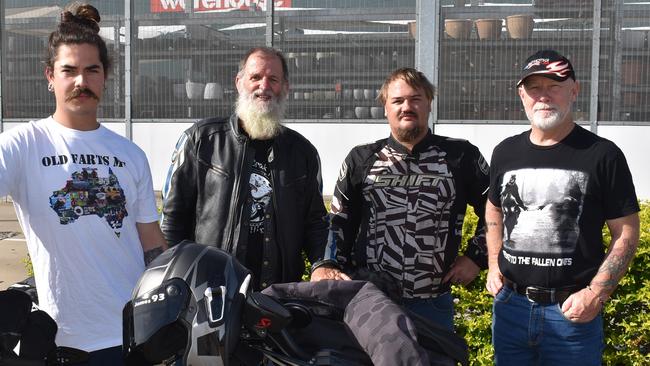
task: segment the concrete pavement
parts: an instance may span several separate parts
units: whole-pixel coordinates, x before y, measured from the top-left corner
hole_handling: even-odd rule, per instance
[[[0,197],[0,290],[4,290],[9,286],[27,277],[27,272],[25,267],[24,260],[28,257],[26,243],[20,227],[18,223],[12,203],[4,197]]]

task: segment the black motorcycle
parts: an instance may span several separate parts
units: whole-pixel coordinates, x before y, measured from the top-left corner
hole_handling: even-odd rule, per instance
[[[398,306],[370,281],[322,281],[314,283],[275,284],[262,292],[251,291],[251,273],[229,254],[216,248],[185,241],[165,252],[150,264],[140,279],[123,311],[124,355],[128,365],[274,365],[443,365],[468,364],[467,347],[463,339]]]
[[[0,365],[7,366],[66,366],[86,362],[88,358],[88,352],[72,348],[57,346],[55,342],[55,336],[58,328],[55,322],[46,312],[39,310],[35,304],[35,288],[32,283],[21,283],[13,286],[7,290],[0,291]]]

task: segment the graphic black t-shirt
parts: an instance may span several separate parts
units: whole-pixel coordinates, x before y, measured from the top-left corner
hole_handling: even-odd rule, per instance
[[[502,249],[499,258],[499,267],[505,277],[521,285],[533,285],[553,288],[572,285],[587,285],[604,259],[604,249],[601,231],[606,220],[626,216],[639,210],[632,178],[624,155],[615,144],[577,125],[564,140],[554,146],[535,146],[530,141],[530,131],[506,139],[496,147],[492,156],[489,201],[502,210],[504,228]]]
[[[246,258],[246,265],[253,272],[254,278],[254,288],[260,288],[259,284],[264,281],[263,266],[269,266],[269,248],[265,247],[265,234],[267,220],[269,220],[272,208],[272,197],[273,189],[270,176],[268,159],[269,151],[272,141],[251,140],[251,145],[255,151],[255,156],[253,162],[251,175],[249,181],[251,193],[251,209],[249,221],[249,234]],[[268,236],[272,233],[266,233]]]

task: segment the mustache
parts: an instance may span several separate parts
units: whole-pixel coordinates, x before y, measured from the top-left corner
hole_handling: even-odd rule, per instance
[[[253,92],[252,96],[254,97],[258,97],[262,96],[269,97],[273,100],[276,100],[277,98],[277,97],[273,92],[269,91],[258,91],[260,90]]]
[[[399,118],[404,118],[402,117],[408,116],[417,117],[417,115],[416,113],[411,111],[406,111],[408,112],[404,112],[399,115]]]
[[[66,101],[69,101],[82,95],[84,95],[92,98],[96,100],[99,100],[98,96],[92,91],[90,89],[86,88],[76,88],[66,96]]]
[[[535,106],[534,111],[538,111],[544,109],[558,110],[556,109],[558,108],[554,105],[548,104],[544,104],[546,105],[541,105]]]

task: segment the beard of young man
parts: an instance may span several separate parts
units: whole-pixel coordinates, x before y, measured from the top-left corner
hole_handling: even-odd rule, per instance
[[[240,120],[241,126],[251,139],[256,140],[267,140],[273,138],[279,134],[282,129],[281,121],[284,117],[285,107],[285,93],[281,93],[278,97],[271,92],[256,91],[252,93],[244,91],[237,97],[236,108],[236,113]],[[262,95],[269,97],[271,98],[267,101],[256,98]]]
[[[410,143],[416,140],[420,136],[422,132],[422,128],[417,124],[416,124],[408,128],[399,127],[396,132],[399,141]],[[417,119],[418,117],[416,113],[412,112],[405,112],[399,115],[399,119],[400,119],[407,115]]]

